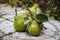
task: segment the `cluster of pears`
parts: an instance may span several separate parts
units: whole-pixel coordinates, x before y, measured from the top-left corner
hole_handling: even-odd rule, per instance
[[[32,35],[39,35],[41,31],[41,29],[43,28],[43,24],[38,24],[36,20],[33,20],[32,19],[30,20],[29,18],[28,20],[25,20],[19,16],[16,16],[14,17],[14,27],[15,27],[16,31],[23,32],[23,31],[27,31],[28,33]],[[32,21],[31,20],[32,20]],[[29,25],[29,26],[28,26]]]
[[[27,15],[25,13],[24,16],[25,14],[26,16],[23,17],[23,16],[18,15],[14,17],[14,27],[16,30],[17,31],[21,32],[25,31],[29,33],[31,35],[35,36],[40,34],[42,29],[44,28],[44,27],[42,23],[38,23],[36,19],[36,15],[38,15],[34,13],[36,13],[36,10],[35,10],[38,6],[38,4],[35,4],[34,6],[29,9],[34,15],[32,18],[31,14],[29,14],[30,16]],[[33,9],[34,9],[34,10],[33,11]],[[22,13],[21,12],[21,14],[22,14]]]

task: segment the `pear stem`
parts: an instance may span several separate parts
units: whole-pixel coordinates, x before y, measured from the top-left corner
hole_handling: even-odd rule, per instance
[[[15,7],[15,14],[17,17],[17,9]]]
[[[17,2],[14,4],[15,8],[15,14],[17,17]]]

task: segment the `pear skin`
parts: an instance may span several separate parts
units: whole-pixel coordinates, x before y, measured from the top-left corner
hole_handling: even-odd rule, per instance
[[[26,21],[18,16],[15,16],[14,19],[14,26],[17,32],[18,31],[24,31],[26,27],[24,23]]]
[[[39,26],[36,21],[33,21],[29,28],[28,29],[29,34],[33,35],[34,36],[39,35],[40,34],[40,30]]]

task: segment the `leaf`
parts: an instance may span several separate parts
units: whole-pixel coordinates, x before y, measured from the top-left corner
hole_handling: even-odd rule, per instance
[[[29,20],[27,20],[24,24],[27,26],[25,31],[27,31],[31,24],[31,21]]]
[[[37,14],[41,14],[41,9],[39,8],[37,8]]]
[[[48,17],[46,15],[42,14],[38,14],[36,17],[37,22],[40,23],[48,21]]]

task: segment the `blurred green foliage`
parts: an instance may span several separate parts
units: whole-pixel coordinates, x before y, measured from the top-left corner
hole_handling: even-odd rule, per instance
[[[23,8],[23,9],[27,9],[27,7],[31,7],[35,2],[38,2],[40,4],[40,8],[41,8],[42,12],[44,14],[48,16],[49,19],[57,19],[57,20],[60,20],[60,13],[59,13],[59,9],[57,5],[59,4],[59,0],[7,0],[8,2],[11,6],[17,6]],[[1,0],[0,1],[1,2]],[[56,2],[58,2],[56,3]],[[58,4],[57,3],[58,3]],[[57,5],[56,4],[57,4]]]

